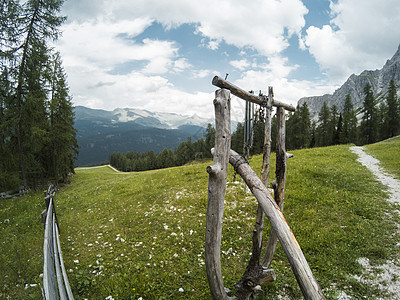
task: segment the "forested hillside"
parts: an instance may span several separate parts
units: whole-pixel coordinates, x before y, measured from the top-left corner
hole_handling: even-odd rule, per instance
[[[0,107],[0,191],[15,188],[22,186],[35,188],[39,182],[67,180],[67,175],[74,170],[74,158],[77,153],[77,145],[75,134],[73,112],[67,82],[60,55],[50,46],[50,42],[56,40],[60,33],[58,29],[66,18],[59,14],[63,0],[50,0],[46,1],[34,0],[22,1],[8,0],[0,3]]]

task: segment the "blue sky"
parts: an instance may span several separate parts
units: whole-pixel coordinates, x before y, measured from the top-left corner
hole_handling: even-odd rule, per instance
[[[251,1],[231,0],[114,0],[65,0],[63,12],[69,19],[62,27],[63,35],[56,44],[56,48],[61,52],[74,104],[109,110],[119,107],[130,107],[189,115],[195,114],[212,119],[213,115],[212,99],[215,88],[210,84],[214,74],[223,77],[228,73],[228,80],[247,90],[266,91],[269,85],[274,87],[275,97],[279,100],[295,105],[301,97],[331,93],[343,83],[353,73],[358,74],[364,70],[380,68],[396,51],[400,41],[400,6],[397,0],[334,0],[255,0]],[[243,116],[244,102],[233,97],[232,108],[234,117],[239,121]]]

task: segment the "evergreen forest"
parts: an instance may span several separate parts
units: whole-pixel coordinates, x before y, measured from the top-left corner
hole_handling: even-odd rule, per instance
[[[64,0],[29,0],[25,1],[7,0],[1,0],[0,5],[0,191],[14,189],[21,187],[28,188],[35,188],[40,185],[44,185],[49,181],[56,182],[68,180],[68,175],[74,172],[74,161],[77,155],[78,148],[74,126],[74,114],[65,71],[63,70],[61,55],[50,46],[57,39],[60,33],[59,28],[66,18],[59,14]]]

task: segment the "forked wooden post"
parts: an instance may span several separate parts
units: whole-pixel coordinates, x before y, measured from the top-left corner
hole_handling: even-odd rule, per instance
[[[255,227],[253,233],[253,243],[252,254],[247,267],[240,281],[236,283],[237,290],[235,294],[239,299],[251,299],[254,293],[259,290],[261,286],[276,279],[275,273],[272,269],[264,268],[260,263],[260,259],[262,251],[262,246],[264,223],[265,215],[261,206],[259,204],[257,208]],[[272,87],[269,87],[269,92],[267,97],[263,95],[263,104],[266,108],[265,121],[265,127],[263,157],[263,161],[261,173],[263,183],[267,188],[270,164],[271,144],[272,109],[273,95],[273,91]]]
[[[278,107],[276,115],[277,115],[277,138],[276,161],[276,180],[273,184],[274,190],[274,195],[275,201],[278,205],[281,211],[283,212],[284,198],[284,191],[286,179],[287,159],[285,145],[285,111],[282,107]],[[264,256],[262,261],[262,265],[267,268],[270,266],[276,247],[278,239],[275,230],[271,230],[268,242]]]
[[[205,257],[206,271],[211,293],[213,299],[229,299],[224,288],[221,270],[221,260],[220,258],[221,248],[222,226],[227,175],[229,160],[229,154],[231,143],[230,120],[230,92],[225,89],[220,89],[215,92],[215,98],[214,103],[215,113],[216,131],[213,165],[206,168],[209,174],[208,193],[208,201],[206,222],[205,243]]]

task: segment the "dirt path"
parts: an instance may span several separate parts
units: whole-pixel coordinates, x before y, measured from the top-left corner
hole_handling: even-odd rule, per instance
[[[384,299],[400,299],[400,262],[399,258],[396,260],[389,260],[384,264],[379,266],[371,265],[368,258],[359,258],[358,262],[363,266],[365,270],[363,276],[355,276],[355,278],[361,282],[373,285],[384,291],[391,293],[393,296]],[[350,147],[351,151],[359,156],[358,161],[368,168],[383,185],[387,186],[390,197],[387,200],[391,202],[400,204],[400,180],[395,179],[393,176],[385,172],[380,166],[380,161],[365,152],[362,147]],[[339,299],[352,299],[343,293]],[[374,279],[370,278],[371,273],[376,275]],[[398,248],[400,243],[397,243]],[[397,211],[393,213],[400,213]]]
[[[376,177],[379,181],[383,184],[388,187],[388,191],[391,196],[388,200],[391,202],[400,204],[400,180],[395,179],[393,176],[385,172],[380,166],[380,161],[365,152],[362,147],[350,147],[350,150],[354,153],[356,153],[359,157],[358,161],[368,168]]]
[[[75,169],[80,170],[86,170],[90,169],[103,168],[108,167],[112,169],[114,171],[118,173],[120,173],[120,171],[110,165],[101,165],[101,166],[85,167],[78,167]]]

